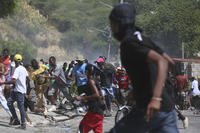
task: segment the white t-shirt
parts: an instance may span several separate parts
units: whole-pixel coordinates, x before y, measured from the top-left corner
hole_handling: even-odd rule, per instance
[[[16,82],[14,90],[15,92],[19,92],[23,94],[25,94],[27,90],[26,85],[26,78],[28,75],[28,73],[26,69],[21,65],[20,64],[17,68],[16,67],[13,75],[13,78],[16,79]]]
[[[198,81],[196,80],[195,79],[192,83],[192,90],[193,88],[192,94],[193,96],[200,95],[200,91],[198,87]]]

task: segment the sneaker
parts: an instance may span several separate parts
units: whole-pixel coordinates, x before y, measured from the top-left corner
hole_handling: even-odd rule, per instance
[[[26,122],[26,125],[29,127],[34,127],[34,126],[32,122]]]
[[[186,118],[183,120],[183,127],[186,128],[187,128],[189,124],[188,117],[184,117]]]
[[[79,115],[85,115],[86,111],[81,107],[78,107],[76,110],[76,114]]]
[[[26,124],[23,124],[18,127],[15,128],[17,129],[21,129],[25,130],[26,128]]]
[[[56,107],[57,106],[53,105],[48,109],[48,112],[56,111]]]
[[[43,114],[46,118],[48,111],[46,107],[45,108]]]
[[[81,113],[85,113],[85,111],[83,107],[78,107],[77,110]]]

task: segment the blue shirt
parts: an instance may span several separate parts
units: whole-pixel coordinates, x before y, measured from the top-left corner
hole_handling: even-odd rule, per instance
[[[72,73],[75,78],[76,82],[77,87],[78,86],[82,86],[87,84],[87,77],[85,71],[86,65],[88,64],[84,63],[81,65],[77,64],[73,69]]]

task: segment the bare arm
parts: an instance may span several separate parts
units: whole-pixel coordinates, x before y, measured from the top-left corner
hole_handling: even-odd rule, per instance
[[[165,82],[166,77],[168,68],[168,62],[169,64],[168,60],[167,60],[162,56],[153,50],[149,50],[151,51],[148,54],[148,60],[155,63],[157,66],[157,74],[154,88],[153,89],[153,95],[151,100],[149,104],[148,103],[147,112],[147,120],[148,122],[151,117],[152,119],[153,114],[160,109],[160,103],[162,99],[161,98],[162,93],[164,84]]]
[[[165,53],[162,54],[162,56],[170,63],[168,64],[174,65],[175,63],[171,57],[169,57],[169,55]]]
[[[53,75],[48,74],[50,75],[43,74],[39,74],[36,76],[41,77],[51,79],[56,79],[57,77]]]
[[[91,88],[92,94],[93,95],[87,96],[81,96],[77,98],[80,100],[87,101],[92,100],[96,98],[99,98],[100,96],[98,89],[95,84],[94,80],[89,80],[90,90]]]
[[[167,73],[168,67],[168,61],[161,56],[156,52],[152,50],[151,49],[148,55],[148,60],[154,62],[157,66],[157,73],[155,85],[153,91],[153,97],[156,97],[160,98],[162,93],[163,88],[165,81]]]
[[[0,85],[5,84],[15,84],[16,83],[16,79],[13,78],[12,80],[3,82],[0,82]]]

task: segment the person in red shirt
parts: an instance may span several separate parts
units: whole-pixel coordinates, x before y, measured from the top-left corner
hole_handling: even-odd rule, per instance
[[[127,74],[125,69],[122,67],[118,67],[117,70],[116,79],[118,83],[119,89],[126,90],[128,89],[129,85],[129,78]]]
[[[1,59],[0,57],[0,62],[4,64],[5,66],[6,71],[5,74],[8,74],[8,70],[11,62],[10,57],[9,50],[10,49],[6,48],[4,50],[3,48]]]
[[[14,70],[11,70],[11,65],[10,52],[8,48],[4,48],[1,53],[0,59],[0,63],[1,63],[3,64],[5,68],[5,72],[4,73],[5,79],[6,81],[10,81],[12,78],[11,71],[14,72]],[[11,89],[13,85],[6,85],[4,91],[4,95],[6,99],[9,97],[10,93],[10,89]]]
[[[176,78],[177,84],[176,82],[177,86],[178,91],[185,91],[183,90],[187,89],[188,85],[188,76],[186,75],[180,74],[182,75],[177,75]]]
[[[118,103],[123,104],[124,104],[126,95],[127,90],[128,92],[129,84],[129,78],[126,72],[125,68],[121,67],[117,67],[116,74],[116,79],[117,83],[115,84],[117,84],[119,89],[116,89],[115,96],[118,102]]]

